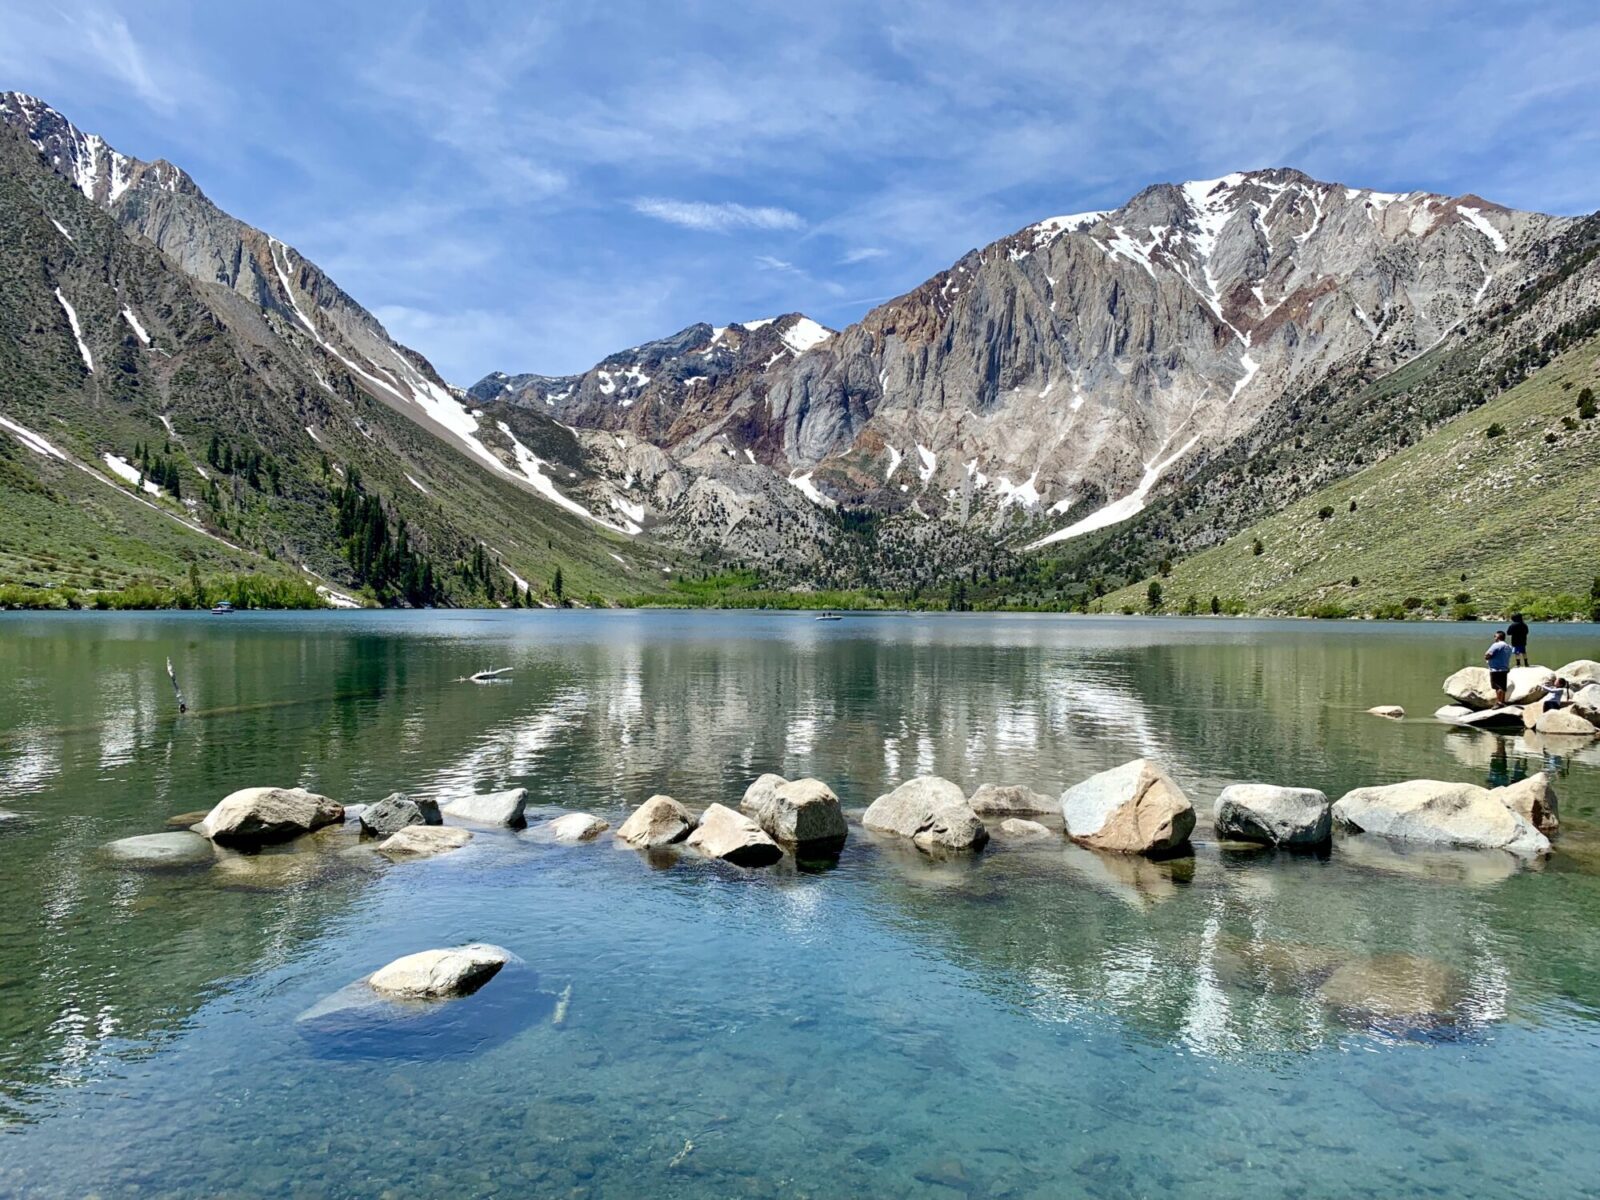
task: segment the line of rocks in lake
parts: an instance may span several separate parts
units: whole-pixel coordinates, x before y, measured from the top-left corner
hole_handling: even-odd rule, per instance
[[[1032,816],[1059,814],[1066,838],[1099,852],[1160,857],[1183,853],[1196,826],[1195,806],[1161,765],[1143,757],[1075,783],[1055,798],[1018,785],[982,784],[969,797],[957,783],[933,775],[913,778],[874,800],[860,817],[865,830],[901,838],[933,856],[981,851],[992,835],[983,818],[998,820],[996,831],[1004,840],[1038,840],[1056,835]],[[1212,818],[1218,839],[1295,849],[1329,846],[1334,828],[1430,846],[1504,850],[1523,857],[1544,855],[1559,824],[1557,795],[1546,773],[1506,786],[1491,789],[1453,781],[1413,780],[1352,790],[1335,802],[1316,789],[1260,783],[1233,784],[1216,797]],[[111,857],[131,865],[173,868],[233,862],[238,856],[342,822],[357,821],[382,855],[398,862],[448,853],[471,843],[475,828],[526,829],[526,788],[463,796],[444,804],[395,792],[372,804],[346,806],[301,788],[251,787],[230,793],[208,811],[177,816],[170,831],[122,838],[106,846]],[[680,845],[702,856],[747,868],[771,867],[788,852],[800,860],[837,856],[850,829],[839,798],[825,782],[811,778],[791,780],[769,772],[750,784],[736,809],[714,802],[698,816],[670,796],[654,795],[634,810],[614,833],[617,844],[647,851]],[[1600,737],[1600,661],[1576,660],[1555,671],[1537,666],[1509,672],[1508,705],[1497,706],[1486,668],[1468,667],[1449,676],[1443,688],[1456,703],[1437,710],[1436,718],[1460,727],[1519,727],[1570,740]],[[602,817],[580,812],[561,815],[528,831],[532,840],[569,845],[597,842],[611,827]],[[1557,678],[1566,681],[1568,699],[1560,708],[1543,708]],[[1368,709],[1384,717],[1404,717],[1398,705]]]

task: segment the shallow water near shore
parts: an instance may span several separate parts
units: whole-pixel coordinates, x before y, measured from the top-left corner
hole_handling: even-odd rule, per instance
[[[512,613],[0,615],[0,810],[0,961],[0,1196],[889,1196],[1589,1196],[1600,1164],[1600,748],[1448,728],[1431,720],[1445,674],[1478,661],[1490,627],[990,616],[863,616],[819,624],[803,613]],[[265,853],[159,870],[116,863],[102,849],[250,784],[300,784],[348,803],[528,787],[530,822],[581,809],[617,823],[651,793],[732,805],[761,771],[826,779],[853,812],[913,774],[1059,790],[1139,754],[1161,759],[1202,811],[1194,855],[1160,863],[1102,857],[1055,841],[995,842],[980,856],[939,862],[853,826],[839,860],[748,872],[692,858],[482,830],[464,850],[421,862],[386,863],[347,826]],[[1366,838],[1340,839],[1326,855],[1274,855],[1216,843],[1206,815],[1221,786],[1250,779],[1342,791],[1417,776],[1501,784],[1546,766],[1556,772],[1563,827],[1550,860],[1533,870],[1500,853],[1409,852]],[[389,1037],[297,1018],[399,954],[471,940],[507,946],[527,967]],[[1600,658],[1600,628],[1535,628],[1534,661]],[[178,716],[164,667],[170,656],[191,708]],[[511,682],[480,687],[463,676],[509,665]],[[1364,713],[1383,702],[1407,707],[1398,723]]]

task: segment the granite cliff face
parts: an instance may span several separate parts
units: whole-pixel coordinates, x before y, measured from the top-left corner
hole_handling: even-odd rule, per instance
[[[1025,532],[1040,545],[1135,516],[1161,478],[1193,467],[1249,431],[1272,401],[1358,359],[1379,372],[1413,358],[1528,282],[1546,245],[1570,224],[1565,219],[1513,211],[1472,196],[1399,195],[1318,182],[1295,170],[1275,169],[1145,189],[1118,210],[1052,218],[993,243],[846,329],[785,353],[738,353],[742,340],[729,345],[725,369],[700,371],[683,364],[724,353],[707,325],[617,356],[577,379],[491,376],[472,391],[518,405],[554,404],[563,419],[583,427],[628,429],[678,457],[715,442],[799,482],[814,502],[865,505],[883,514],[907,511]]]

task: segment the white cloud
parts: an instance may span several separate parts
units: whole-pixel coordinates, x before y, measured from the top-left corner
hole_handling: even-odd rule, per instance
[[[887,256],[888,251],[878,247],[869,246],[851,249],[840,258],[841,265],[852,265],[877,259]]]
[[[633,200],[631,207],[642,215],[697,231],[725,233],[740,229],[775,230],[799,230],[806,224],[799,214],[784,208],[767,206],[749,206],[733,202],[713,203],[643,197]]]

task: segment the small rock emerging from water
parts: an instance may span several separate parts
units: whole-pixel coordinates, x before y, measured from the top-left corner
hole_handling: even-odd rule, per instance
[[[459,849],[472,840],[473,834],[470,830],[454,827],[422,825],[410,825],[397,831],[378,846],[379,851],[394,858],[425,857]]]
[[[548,822],[545,829],[554,841],[569,844],[588,842],[597,838],[610,827],[607,821],[588,813],[572,813]]]
[[[1260,784],[1239,784],[1225,788],[1216,801],[1214,816],[1216,832],[1219,837],[1278,846],[1311,847],[1327,844],[1331,838],[1331,805],[1328,797],[1320,790]]]
[[[999,815],[1054,812],[1058,802],[1048,796],[1022,786],[1008,785],[984,784],[973,793],[969,802],[972,809],[980,815]]]
[[[875,800],[863,815],[863,825],[870,829],[910,838],[919,848],[931,851],[980,850],[989,841],[987,829],[969,804],[962,789],[951,781],[935,776],[921,776],[911,780]]]
[[[745,867],[763,867],[772,865],[782,858],[782,849],[752,819],[723,805],[713,804],[702,814],[698,825],[687,839],[687,844],[707,856]]]
[[[1186,843],[1196,823],[1192,803],[1160,765],[1149,759],[1139,759],[1100,773],[1064,791],[1060,799],[1068,836],[1092,849],[1133,854],[1159,854],[1174,851]]]
[[[485,944],[472,944],[456,948],[427,950],[402,957],[381,968],[369,977],[368,985],[382,994],[413,998],[439,998],[472,994],[495,976],[515,956],[501,947]]]
[[[696,822],[685,807],[669,796],[656,794],[638,807],[617,831],[617,840],[638,849],[649,849],[662,847],[683,841],[694,830]]]
[[[520,787],[505,791],[466,797],[443,806],[443,813],[458,819],[481,825],[522,828],[525,824],[526,789]]]
[[[220,844],[250,846],[288,839],[343,820],[343,807],[328,798],[298,788],[254,787],[239,790],[226,797],[209,812],[194,830]]]
[[[999,826],[999,832],[1008,839],[1029,840],[1054,836],[1051,830],[1038,822],[1014,817],[1003,820]]]
[[[442,825],[442,817],[437,803],[431,799],[414,800],[402,793],[396,792],[365,808],[360,815],[360,823],[364,832],[386,837],[409,825]]]
[[[1368,714],[1393,719],[1402,719],[1405,715],[1405,709],[1399,705],[1377,705],[1366,710]]]

